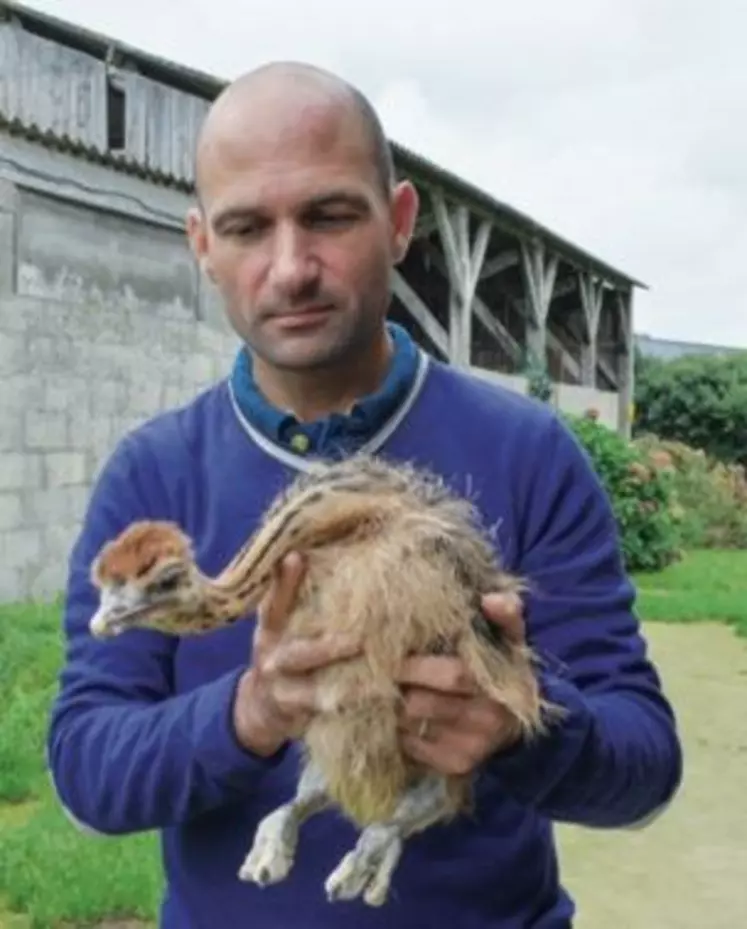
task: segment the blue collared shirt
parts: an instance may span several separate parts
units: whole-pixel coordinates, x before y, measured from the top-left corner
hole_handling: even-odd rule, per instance
[[[250,353],[243,346],[238,352],[231,375],[231,382],[235,399],[244,417],[260,432],[273,442],[298,454],[331,457],[353,453],[381,428],[407,396],[417,375],[419,348],[404,328],[389,321],[387,327],[393,341],[393,354],[387,374],[381,386],[374,392],[358,400],[349,414],[334,413],[327,417],[308,423],[299,422],[293,414],[279,409],[268,402],[254,380]]]

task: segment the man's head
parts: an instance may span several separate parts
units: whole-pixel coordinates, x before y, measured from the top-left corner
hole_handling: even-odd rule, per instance
[[[339,78],[304,64],[276,64],[257,69],[234,82],[215,100],[202,128],[196,154],[198,206],[189,213],[188,230],[195,254],[222,294],[232,326],[257,357],[270,367],[298,371],[328,367],[358,355],[379,336],[389,306],[391,267],[405,256],[417,213],[417,196],[411,183],[395,181],[388,144],[375,113],[363,96]]]

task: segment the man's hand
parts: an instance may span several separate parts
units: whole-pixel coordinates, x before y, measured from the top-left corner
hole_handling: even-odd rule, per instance
[[[425,763],[444,774],[466,774],[474,770],[491,755],[514,744],[520,736],[519,726],[503,707],[479,693],[461,659],[445,656],[415,656],[406,662],[399,680],[405,696],[402,725],[403,749],[415,760]],[[492,594],[484,597],[482,603],[484,615],[515,641],[522,642],[525,636],[520,599],[514,595]]]
[[[357,644],[344,637],[334,636],[311,639],[291,638],[283,639],[305,570],[305,565],[299,554],[291,553],[282,563],[267,597],[258,609],[257,622],[254,637],[252,665],[243,676],[239,685],[234,706],[234,727],[240,744],[246,749],[263,756],[271,756],[289,739],[300,738],[314,714],[319,710],[314,674],[319,669],[331,663],[353,657],[360,651]]]

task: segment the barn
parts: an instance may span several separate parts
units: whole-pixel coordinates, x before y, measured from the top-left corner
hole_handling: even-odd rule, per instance
[[[192,259],[184,234],[184,216],[192,200],[192,147],[201,119],[224,82],[11,2],[0,4],[0,600],[53,595],[62,586],[68,552],[98,468],[122,433],[159,410],[182,401],[224,374],[236,348],[216,295]],[[392,143],[397,170],[417,184],[423,207],[412,248],[395,276],[392,313],[432,355],[526,392],[528,361],[543,362],[554,386],[551,402],[572,413],[595,407],[602,422],[627,435],[632,387],[634,292],[639,282],[420,155]]]

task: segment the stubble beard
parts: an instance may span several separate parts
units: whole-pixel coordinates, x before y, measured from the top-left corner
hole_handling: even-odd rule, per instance
[[[261,320],[252,326],[245,322],[248,317],[240,309],[236,317],[240,321],[234,328],[251,353],[269,367],[279,371],[298,374],[320,372],[336,368],[346,368],[364,356],[375,343],[382,324],[382,311],[374,304],[358,306],[354,309],[337,309],[314,331],[306,333],[289,333],[266,337],[263,331],[265,320]]]

